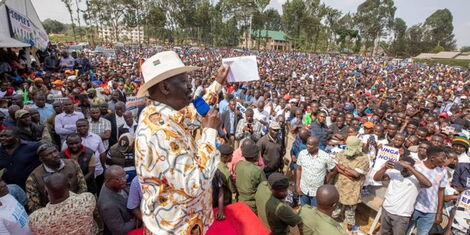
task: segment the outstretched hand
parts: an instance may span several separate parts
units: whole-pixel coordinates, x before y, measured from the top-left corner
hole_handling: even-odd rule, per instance
[[[231,68],[227,65],[221,65],[218,70],[216,78],[216,80],[219,84],[224,85],[226,81],[227,76],[230,69]]]

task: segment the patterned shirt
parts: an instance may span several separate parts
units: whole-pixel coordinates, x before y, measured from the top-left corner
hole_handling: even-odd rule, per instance
[[[58,204],[52,204],[48,203],[45,207],[37,210],[32,213],[29,218],[29,224],[31,231],[35,234],[78,234],[89,235],[96,234],[97,228],[93,218],[93,212],[95,208],[96,202],[94,195],[87,192],[81,194],[77,194],[70,192],[70,197]]]
[[[91,132],[99,136],[100,136],[106,131],[111,131],[111,122],[108,120],[104,118],[100,117],[99,121],[97,122],[92,121],[92,119],[89,119],[89,127],[90,132]],[[105,149],[108,149],[109,147],[109,140],[104,140],[103,142]]]
[[[318,150],[318,152],[314,157],[305,149],[300,152],[297,160],[297,164],[302,167],[300,182],[300,187],[303,194],[310,196],[315,196],[318,188],[324,184],[326,173],[327,175],[327,170],[329,171],[333,169],[336,165],[328,154],[322,150]]]
[[[361,202],[361,196],[360,194],[361,188],[365,180],[365,175],[369,170],[369,161],[367,156],[363,155],[357,156],[351,159],[346,156],[343,151],[337,154],[338,163],[353,169],[362,174],[359,178],[352,180],[345,176],[341,174],[338,175],[335,185],[338,190],[340,197],[339,202],[344,205],[355,205]]]
[[[414,164],[417,171],[424,175],[432,184],[432,186],[428,188],[422,188],[420,191],[416,200],[415,209],[423,213],[436,213],[437,209],[438,201],[438,192],[439,188],[445,188],[448,180],[445,168],[439,167],[432,169],[429,168],[424,165],[424,162],[419,162]]]
[[[253,139],[254,141],[258,141],[262,136],[262,125],[259,121],[255,120],[254,120],[252,124],[251,122],[253,133],[251,133],[244,131],[245,125],[246,127],[249,123],[245,120],[247,119],[241,119],[238,123],[236,130],[235,137],[235,138],[239,140],[249,137]]]
[[[211,183],[220,160],[220,155],[215,146],[217,131],[211,128],[203,128],[201,138],[197,145],[191,134],[190,125],[196,121],[197,113],[193,105],[177,111],[165,104],[154,101],[142,111],[139,124],[136,133],[135,147],[136,155],[136,167],[143,194],[141,207],[143,214],[143,220],[147,234],[189,234],[197,225],[201,234],[205,234],[213,221]],[[221,87],[220,83],[214,82],[208,89],[204,98],[208,103],[213,104],[217,101],[217,95]]]

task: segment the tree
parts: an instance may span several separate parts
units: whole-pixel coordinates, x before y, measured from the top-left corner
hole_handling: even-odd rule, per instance
[[[71,22],[73,35],[74,39],[74,41],[76,41],[75,26],[73,14],[72,7],[72,1],[70,0],[61,0],[65,5],[69,14]]]
[[[42,22],[44,28],[48,34],[52,33],[57,34],[63,33],[65,32],[67,28],[66,28],[65,24],[62,23],[58,21],[54,20],[48,18]]]
[[[396,8],[393,0],[367,0],[359,5],[355,17],[355,22],[356,22],[362,37],[365,41],[365,53],[367,53],[371,45],[375,45],[371,55],[375,55],[376,49],[377,51],[378,40],[385,34],[386,30],[391,29],[393,24]]]
[[[431,43],[433,48],[438,45],[442,46],[447,50],[455,50],[456,44],[454,37],[453,30],[454,30],[453,23],[453,17],[451,12],[447,9],[441,9],[436,11],[430,16],[426,19],[423,26],[425,30],[424,35],[425,33],[425,40]]]
[[[330,47],[332,42],[334,42],[335,37],[335,33],[339,28],[339,21],[342,14],[339,10],[326,6],[324,7],[325,17],[326,30],[327,38],[326,42],[327,44],[327,52],[330,51]]]
[[[407,56],[415,56],[423,52],[428,51],[429,46],[429,42],[424,41],[424,29],[421,24],[416,24],[418,25],[414,25],[407,30],[406,35],[406,40],[407,48],[406,52]]]
[[[282,19],[283,27],[284,32],[286,33],[289,39],[293,41],[294,48],[299,48],[300,44],[300,39],[302,26],[304,26],[305,18],[307,16],[306,7],[305,3],[301,0],[294,0],[288,1],[282,5],[283,11]]]
[[[470,46],[465,46],[461,48],[460,51],[463,52],[470,52]]]
[[[266,28],[267,30],[280,31],[282,28],[282,20],[281,16],[277,10],[272,8],[265,10],[266,24]]]
[[[390,54],[396,57],[398,56],[402,57],[406,56],[406,34],[407,26],[404,20],[400,18],[396,18],[393,25],[392,29],[393,35],[393,40],[390,46],[390,49],[387,54]]]

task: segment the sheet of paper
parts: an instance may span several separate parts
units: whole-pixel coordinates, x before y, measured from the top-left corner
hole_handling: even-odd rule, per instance
[[[226,80],[229,82],[242,82],[259,80],[260,79],[258,70],[258,66],[256,56],[244,56],[240,57],[226,58],[222,59],[222,64],[230,66],[230,70]]]

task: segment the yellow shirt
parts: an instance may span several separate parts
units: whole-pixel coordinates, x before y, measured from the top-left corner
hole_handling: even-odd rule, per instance
[[[189,234],[194,227],[198,225],[204,235],[213,221],[212,204],[212,194],[211,183],[220,160],[220,154],[215,145],[217,134],[215,129],[203,128],[201,138],[197,145],[191,134],[190,126],[197,122],[197,114],[195,108],[191,105],[178,111],[165,104],[154,101],[142,111],[139,124],[136,133],[135,147],[136,153],[136,167],[143,194],[143,199],[141,207],[143,214],[143,220],[147,234]],[[219,83],[215,82],[209,87],[204,99],[214,102],[221,87]]]

